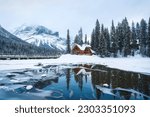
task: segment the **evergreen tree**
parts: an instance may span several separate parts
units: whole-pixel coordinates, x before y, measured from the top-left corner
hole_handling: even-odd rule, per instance
[[[140,26],[138,22],[136,25],[136,37],[137,45],[137,49],[140,53],[139,49],[140,37]]]
[[[148,26],[148,30],[147,43],[147,56],[150,57],[150,19],[149,17]]]
[[[74,41],[74,43],[78,44],[78,39],[79,39],[78,35],[76,35]]]
[[[145,20],[143,18],[140,23],[140,28],[141,26],[140,31],[140,51],[143,57],[144,56],[146,55],[146,46],[147,32],[147,24]]]
[[[123,31],[122,24],[120,23],[118,23],[118,26],[116,28],[116,37],[118,41],[118,49],[121,56],[123,49]]]
[[[95,47],[95,30],[93,29],[91,36],[91,49],[95,51],[96,50]]]
[[[140,38],[140,26],[138,22],[136,25],[136,39],[138,44],[139,44]]]
[[[82,29],[81,27],[78,33],[78,44],[82,46],[83,42],[83,34]]]
[[[112,22],[111,31],[110,35],[111,41],[111,52],[112,52],[114,57],[118,56],[117,55],[117,49],[118,47],[117,42],[116,38],[117,40],[116,36],[116,32],[113,20]]]
[[[108,28],[105,28],[104,33],[105,40],[106,42],[105,41],[106,46],[105,44],[106,48],[106,53],[105,54],[107,57],[110,56],[110,36]]]
[[[95,45],[94,50],[97,54],[99,50],[98,51],[99,46],[99,42],[100,32],[100,25],[98,19],[97,19],[96,23],[95,32],[95,36],[94,47]]]
[[[128,24],[127,18],[126,18],[122,21],[123,31],[123,47],[124,57],[126,57],[131,54],[130,44],[131,38],[131,33],[130,28]]]
[[[70,54],[71,53],[70,40],[69,29],[67,31],[67,53]]]
[[[131,37],[130,48],[131,46],[131,55],[134,56],[135,55],[135,51],[138,49],[137,46],[136,36],[136,32],[134,24],[134,22],[132,22],[132,26]]]
[[[85,39],[84,43],[87,44],[88,44],[87,38],[87,34],[85,34]]]
[[[83,42],[82,38],[83,38],[82,28],[80,28],[79,32],[78,30],[78,35],[75,36],[75,38],[74,43],[78,44],[82,46]]]
[[[98,50],[99,54],[101,57],[105,57],[106,55],[106,42],[104,34],[104,27],[102,23],[101,27],[101,31],[99,39],[99,43]]]

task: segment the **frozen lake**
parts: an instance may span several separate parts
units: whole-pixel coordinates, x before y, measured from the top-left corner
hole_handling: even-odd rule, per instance
[[[12,70],[6,70],[0,71],[0,100],[9,100],[13,99],[18,100],[59,100],[81,100],[79,99],[86,100],[150,100],[150,76],[142,74],[135,72],[131,72],[110,68],[103,65],[91,64],[63,64],[59,65],[51,65],[39,66],[36,68],[32,68]]]

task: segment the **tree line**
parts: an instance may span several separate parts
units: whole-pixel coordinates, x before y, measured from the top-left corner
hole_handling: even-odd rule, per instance
[[[102,24],[100,25],[99,21],[97,19],[95,27],[92,32],[91,37],[91,47],[96,53],[96,54],[101,56],[102,57],[116,57],[121,56],[125,57],[129,56],[133,56],[137,54],[141,54],[139,55],[150,57],[150,17],[148,23],[147,23],[145,19],[142,19],[139,24],[139,22],[136,23],[132,22],[132,26],[130,28],[127,18],[124,18],[122,21],[117,24],[117,26],[114,25],[114,21],[112,21],[112,24],[110,30],[107,28]]]

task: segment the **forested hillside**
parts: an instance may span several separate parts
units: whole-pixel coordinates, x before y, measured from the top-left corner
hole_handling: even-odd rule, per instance
[[[60,52],[56,49],[51,49],[43,47],[38,47],[34,45],[32,45],[18,38],[10,33],[6,30],[0,26],[0,54],[3,55],[28,55],[32,56],[37,55],[45,55],[43,56],[50,55],[55,55],[59,53]]]

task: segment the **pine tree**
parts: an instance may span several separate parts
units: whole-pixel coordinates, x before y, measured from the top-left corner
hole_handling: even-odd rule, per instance
[[[82,28],[79,29],[81,30],[79,30],[77,35],[75,37],[74,43],[78,44],[82,46],[83,42],[82,38],[83,38]]]
[[[83,42],[83,34],[82,29],[81,27],[78,33],[78,44],[82,46]]]
[[[124,57],[126,57],[131,54],[130,44],[131,38],[131,33],[130,28],[128,24],[127,18],[126,18],[122,21],[123,31],[123,47]]]
[[[147,32],[147,24],[145,20],[143,18],[140,23],[140,28],[141,26],[140,31],[140,51],[142,56],[145,56],[146,54],[146,46]]]
[[[114,22],[112,20],[111,32],[110,36],[111,40],[111,52],[112,52],[114,57],[118,56],[117,55],[117,49],[118,47],[117,42],[116,38],[117,40],[116,36],[116,32],[114,24]]]
[[[132,22],[132,26],[131,37],[130,48],[131,46],[131,55],[134,56],[135,55],[135,51],[138,49],[137,46],[136,36],[136,32],[134,24],[134,22]]]
[[[67,53],[70,54],[71,53],[70,40],[69,29],[67,31]]]
[[[98,18],[96,22],[95,33],[95,39],[94,44],[95,48],[94,46],[94,52],[95,50],[97,54],[99,50],[98,51],[99,46],[99,42],[100,32],[100,25],[98,20]]]
[[[147,56],[150,57],[150,19],[149,17],[148,26],[148,30],[147,43]]]
[[[138,22],[136,25],[136,35],[137,47],[138,52],[139,51],[139,47],[140,39],[140,26]]]
[[[110,56],[110,36],[108,28],[105,28],[104,33],[105,40],[106,42],[106,46],[105,44],[106,48],[106,55],[107,57]]]
[[[124,39],[123,35],[123,31],[122,24],[120,23],[118,23],[118,26],[116,28],[116,37],[118,41],[118,49],[121,56],[123,49],[123,37]]]
[[[95,30],[93,29],[91,36],[91,49],[95,51],[96,50],[95,47]]]
[[[85,34],[85,39],[84,43],[87,44],[88,44],[87,38],[87,34]]]
[[[104,52],[105,54],[104,49],[104,42],[105,44],[104,39],[104,27],[102,23],[101,28],[101,32],[99,37],[99,41],[98,52],[101,57],[104,57]]]
[[[140,40],[140,26],[138,22],[136,25],[136,38],[138,44]]]
[[[79,39],[78,35],[76,35],[74,41],[74,43],[78,44],[78,39]]]

